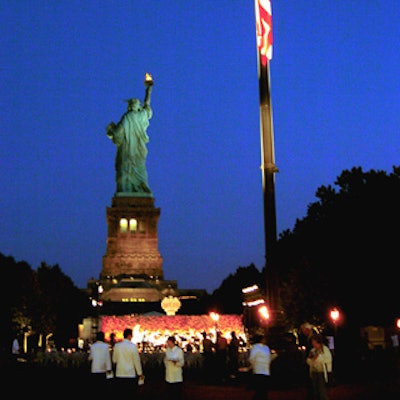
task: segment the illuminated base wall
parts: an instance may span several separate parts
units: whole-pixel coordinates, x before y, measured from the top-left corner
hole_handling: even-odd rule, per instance
[[[143,197],[127,196],[125,197],[113,197],[112,202],[112,207],[107,207],[107,220],[108,232],[106,253],[103,257],[103,267],[100,275],[102,279],[124,275],[129,276],[146,276],[159,279],[163,279],[162,260],[158,247],[158,230],[157,226],[160,215],[160,209],[154,206],[154,198],[150,197]],[[125,224],[121,223],[125,220]]]

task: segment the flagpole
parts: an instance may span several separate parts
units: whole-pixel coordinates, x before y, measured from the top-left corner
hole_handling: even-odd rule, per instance
[[[265,246],[265,257],[266,261],[265,274],[267,294],[267,298],[271,311],[278,309],[278,295],[277,278],[272,261],[272,251],[276,243],[277,238],[276,219],[275,188],[275,174],[278,170],[275,164],[274,149],[274,143],[272,105],[270,90],[270,80],[269,61],[265,66],[260,64],[259,82],[260,98],[260,130],[261,152],[262,159],[261,161],[264,214]]]
[[[263,194],[264,216],[265,246],[265,273],[266,295],[269,307],[273,316],[280,308],[278,280],[278,276],[272,260],[272,252],[277,240],[276,215],[275,192],[275,174],[278,170],[275,164],[274,143],[273,119],[271,93],[269,61],[272,55],[272,28],[271,5],[269,1],[261,1],[255,0],[257,32],[257,43],[258,49],[257,53],[260,102],[260,129],[262,184]]]

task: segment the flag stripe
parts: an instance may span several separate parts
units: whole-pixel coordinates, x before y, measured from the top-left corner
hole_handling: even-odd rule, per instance
[[[256,0],[256,25],[257,41],[257,45],[261,59],[261,62],[264,66],[270,60],[272,59],[272,44],[273,40],[272,31],[272,11],[271,0]]]

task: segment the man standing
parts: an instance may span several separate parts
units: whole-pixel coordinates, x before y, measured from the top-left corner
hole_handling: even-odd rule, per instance
[[[215,345],[209,337],[205,331],[203,331],[202,334],[203,338],[202,342],[203,354],[203,365],[204,377],[206,381],[210,381],[213,376],[214,372],[214,364],[213,366],[214,357]]]
[[[217,331],[216,336],[215,351],[215,358],[216,376],[218,380],[223,382],[226,380],[227,372],[227,365],[228,347],[228,343],[227,339],[223,336],[221,331]]]
[[[309,322],[305,322],[300,325],[299,344],[302,349],[302,355],[304,371],[304,377],[306,386],[307,394],[307,400],[313,399],[313,386],[310,374],[309,366],[307,362],[307,358],[312,348],[313,348],[312,343],[312,338],[314,333],[316,333],[313,326]]]
[[[152,78],[150,74],[146,74],[145,82],[146,92],[143,104],[142,106],[140,100],[135,98],[127,100],[128,104],[128,110],[124,114],[118,124],[111,122],[106,129],[107,136],[117,145],[117,150],[115,162],[116,173],[117,193],[139,193],[152,194],[149,186],[146,165],[146,159],[148,151],[146,145],[150,141],[146,131],[152,116],[152,110],[150,106],[150,101],[153,82]]]
[[[183,377],[184,355],[183,351],[176,343],[175,336],[169,336],[166,343],[166,350],[164,359],[165,371],[165,380],[167,387],[167,400],[183,400]]]
[[[320,334],[316,334],[311,337],[312,348],[309,353],[306,361],[310,368],[309,372],[312,385],[312,399],[327,400],[329,399],[327,388],[328,378],[328,374],[332,372],[332,355],[328,347],[324,343],[324,337]]]
[[[254,393],[252,399],[253,400],[267,400],[270,388],[270,374],[271,354],[269,346],[267,344],[265,335],[256,334],[253,339],[253,343],[250,350],[249,361],[252,369],[252,373]]]
[[[240,342],[238,337],[237,336],[235,331],[231,331],[231,337],[230,341],[228,345],[228,356],[229,368],[230,378],[236,378],[237,373],[239,366],[239,348]]]
[[[142,379],[144,378],[140,356],[136,344],[132,343],[133,331],[131,328],[126,328],[123,332],[123,340],[115,344],[112,357],[112,360],[116,365],[115,377],[117,389],[120,395],[133,394],[137,391],[138,383],[138,377]]]
[[[96,333],[96,341],[91,345],[89,353],[89,359],[91,363],[91,374],[93,385],[96,391],[99,395],[103,395],[106,388],[105,384],[107,377],[107,373],[112,373],[112,368],[110,350],[108,344],[104,340],[105,337],[104,332],[100,331]]]

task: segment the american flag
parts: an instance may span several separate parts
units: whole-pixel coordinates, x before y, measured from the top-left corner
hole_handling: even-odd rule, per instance
[[[265,66],[268,61],[272,59],[272,44],[273,40],[272,33],[272,8],[270,0],[255,0],[256,23],[257,45],[259,51],[261,64]]]

